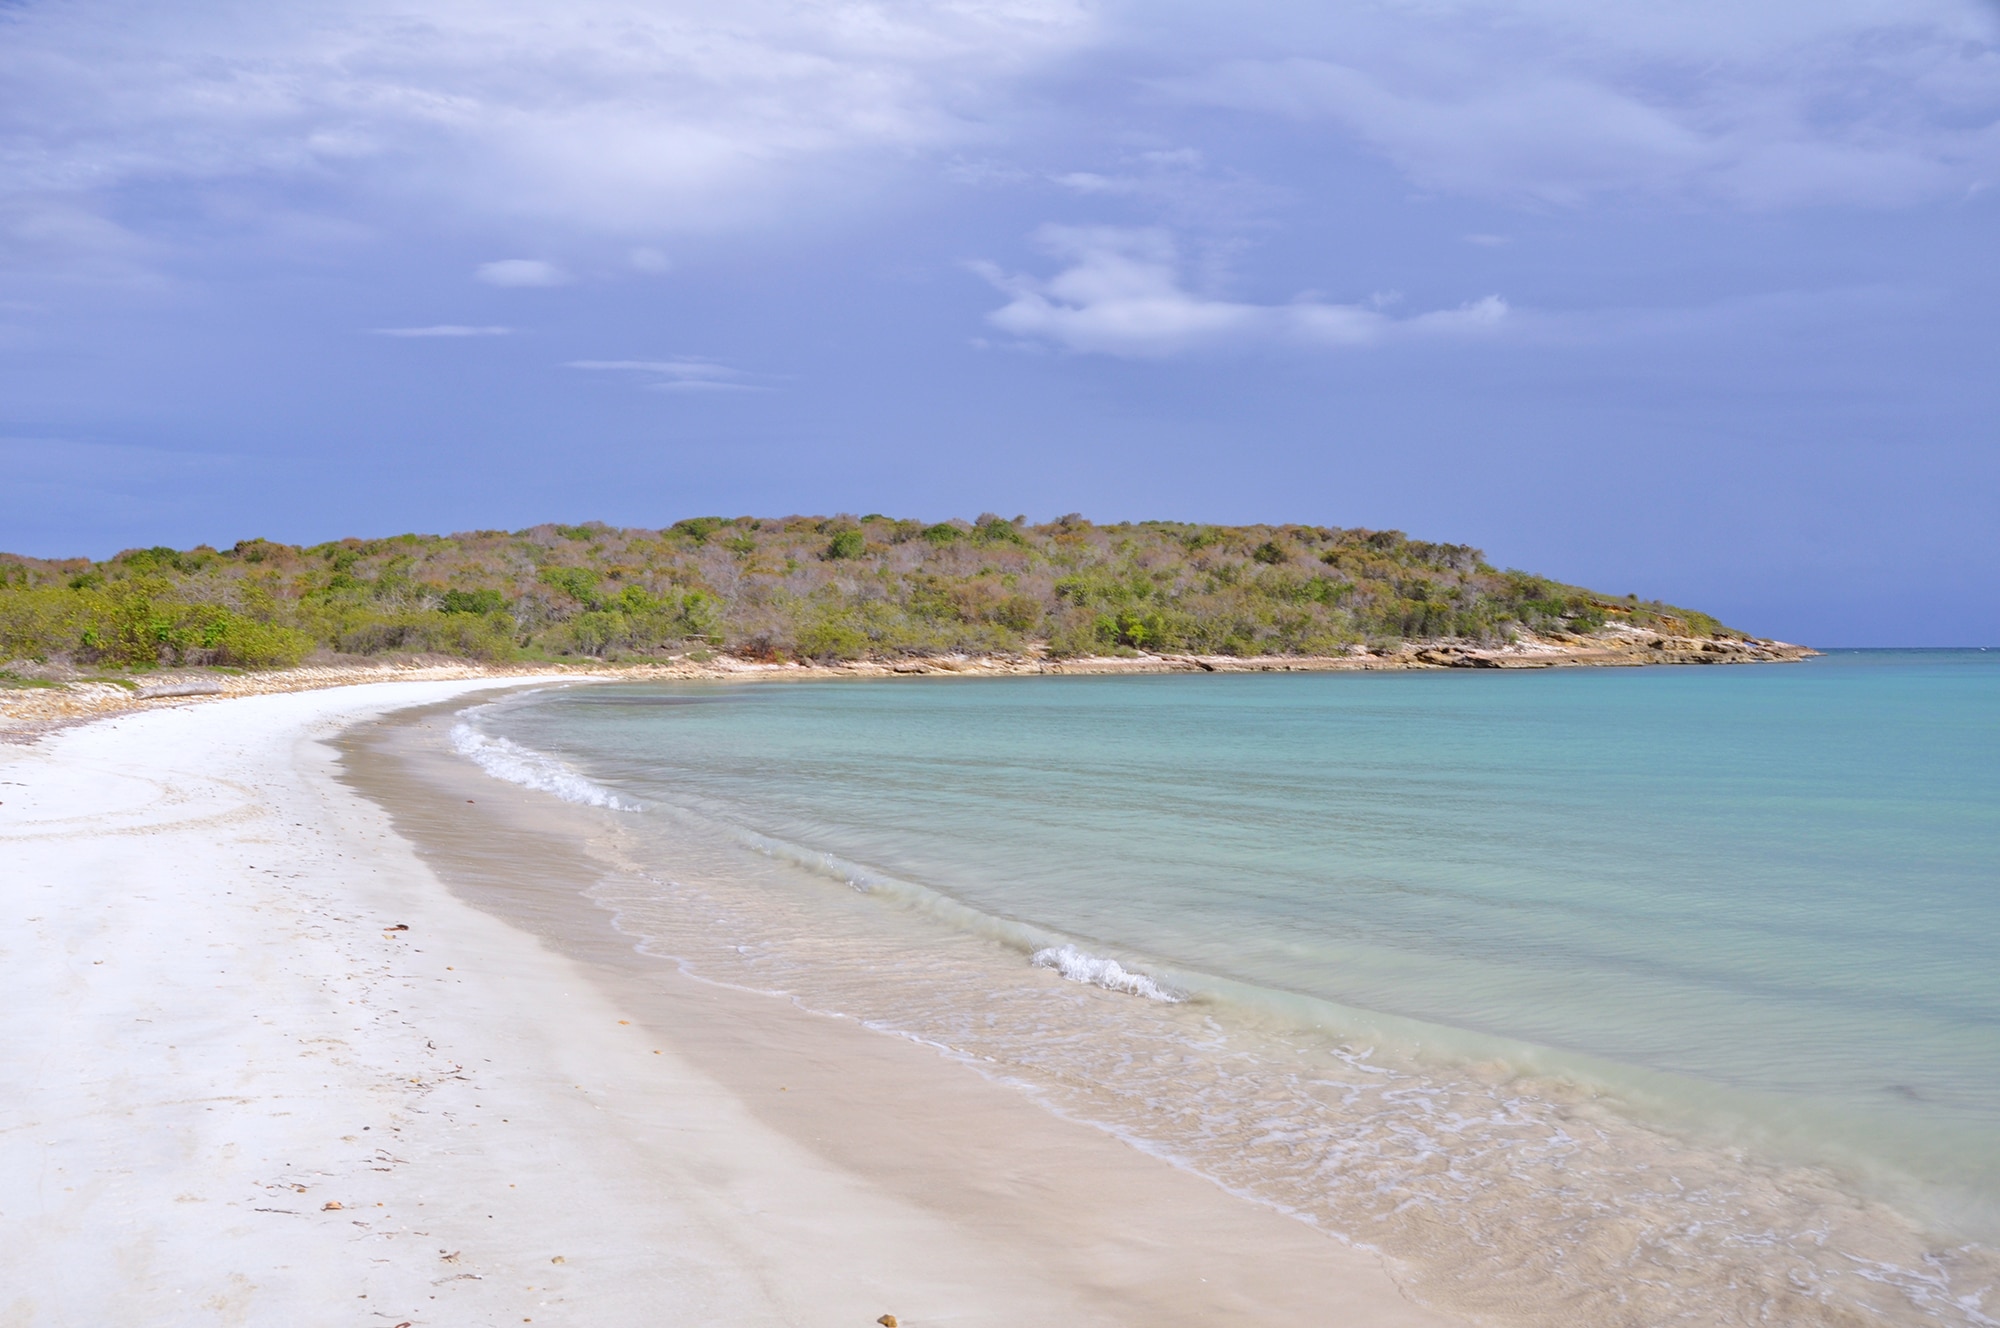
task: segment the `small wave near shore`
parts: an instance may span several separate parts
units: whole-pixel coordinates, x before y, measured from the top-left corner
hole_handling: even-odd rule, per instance
[[[950,877],[903,863],[893,872],[815,845],[839,843],[840,801],[824,797],[793,816],[782,839],[749,830],[756,805],[716,793],[713,773],[691,762],[678,785],[643,777],[638,746],[614,749],[617,769],[651,796],[648,818],[603,818],[631,873],[590,893],[649,954],[682,961],[689,970],[912,1038],[1242,1195],[1405,1262],[1419,1301],[1526,1325],[1583,1322],[1638,1328],[1669,1322],[1991,1326],[2000,1269],[1991,1246],[1938,1238],[1860,1192],[1844,1166],[1802,1162],[1764,1147],[1775,1126],[1748,1120],[1739,1134],[1675,1126],[1690,1112],[1634,1109],[1647,1084],[1571,1073],[1570,1058],[1488,1037],[1421,1029],[1422,1055],[1353,1010],[1300,1001],[1174,963],[1129,968],[1102,953],[1147,954],[1143,946],[1101,945],[1108,928],[1045,928],[1046,910],[981,908],[920,882]],[[744,758],[747,778],[775,778],[771,748],[761,745]],[[1002,843],[1030,831],[1005,819]],[[810,740],[831,743],[821,715]]]
[[[502,737],[488,736],[462,717],[451,729],[449,737],[453,750],[477,764],[488,776],[555,796],[565,802],[623,812],[642,811],[639,803],[622,797],[584,776],[561,759]]]
[[[1030,959],[1034,967],[1052,969],[1068,980],[1166,1003],[1177,1003],[1187,999],[1184,994],[1163,986],[1146,974],[1128,970],[1115,959],[1096,956],[1067,944],[1036,951]]]

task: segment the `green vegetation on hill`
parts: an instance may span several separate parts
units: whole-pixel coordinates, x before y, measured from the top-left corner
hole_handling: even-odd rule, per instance
[[[825,659],[1019,651],[1037,646],[1065,656],[1141,651],[1219,654],[1326,654],[1413,638],[1498,642],[1519,631],[1589,633],[1615,619],[1684,636],[1737,636],[1705,615],[1629,597],[1618,599],[1487,564],[1477,548],[1412,540],[1400,532],[1297,526],[1218,526],[1162,522],[1096,526],[1075,515],[1041,526],[995,516],[933,524],[871,517],[692,518],[658,530],[544,524],[524,531],[346,540],[304,548],[251,539],[226,550],[132,549],[104,562],[0,556],[0,659],[143,667],[165,664],[285,666],[315,655],[444,654],[492,661],[562,657],[636,659],[715,649],[759,659]]]

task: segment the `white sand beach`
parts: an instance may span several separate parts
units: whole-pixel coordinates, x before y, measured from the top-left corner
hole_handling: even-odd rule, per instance
[[[392,828],[388,814],[338,780],[334,734],[385,713],[520,680],[384,684],[215,701],[116,716],[0,752],[0,1066],[0,1325],[865,1324],[1182,1323],[1429,1325],[1456,1321],[1409,1303],[1382,1261],[1077,1124],[920,1046],[747,993],[712,991],[658,964],[656,1001],[454,894]],[[741,1046],[742,1075],[713,1074],[718,1047]],[[784,1111],[749,1098],[775,1077]]]

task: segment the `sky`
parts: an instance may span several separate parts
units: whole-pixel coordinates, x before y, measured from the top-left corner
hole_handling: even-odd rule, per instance
[[[2000,5],[1993,0],[1101,0],[288,0],[0,0],[0,549],[101,557],[126,547],[521,527],[548,520],[657,526],[694,514],[1054,515],[1362,526],[1481,546],[1495,564],[1703,608],[1748,631],[1822,645],[2000,645]]]

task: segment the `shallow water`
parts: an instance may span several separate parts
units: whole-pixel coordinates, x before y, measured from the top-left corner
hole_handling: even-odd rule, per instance
[[[601,899],[651,951],[927,1040],[1224,1184],[1411,1261],[1419,1288],[1439,1301],[1530,1322],[1991,1322],[2000,1316],[1992,1241],[2000,1208],[2000,967],[1989,960],[2000,905],[2000,655],[1865,652],[1793,666],[1548,672],[939,680],[775,686],[596,687],[539,694],[473,711],[460,747],[500,775],[604,808],[604,849],[628,869]]]

